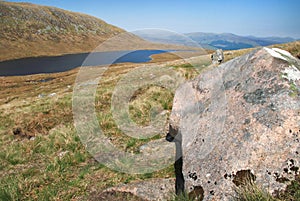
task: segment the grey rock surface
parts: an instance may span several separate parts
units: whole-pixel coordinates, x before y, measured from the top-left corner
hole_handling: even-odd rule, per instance
[[[277,49],[261,48],[216,67],[212,67],[192,81],[186,83],[179,87],[175,95],[172,112],[170,118],[170,135],[182,134],[183,173],[185,181],[185,188],[189,192],[196,188],[204,190],[204,200],[230,200],[234,194],[233,189],[248,175],[259,185],[265,188],[271,193],[285,188],[289,181],[293,180],[299,169],[300,157],[300,68],[299,61],[287,52]]]
[[[224,60],[224,56],[223,51],[222,49],[218,49],[211,55],[212,63],[215,64],[219,64],[223,62]]]
[[[163,201],[170,200],[175,194],[174,183],[175,183],[174,179],[151,179],[149,180],[141,181],[129,183],[130,184],[125,184],[110,188],[104,191],[107,192],[117,192],[130,193],[142,199],[152,201]]]

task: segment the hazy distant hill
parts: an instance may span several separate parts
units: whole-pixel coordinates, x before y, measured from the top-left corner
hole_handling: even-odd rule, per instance
[[[291,42],[296,40],[292,38],[268,37],[260,38],[261,37],[247,36],[239,36],[234,34],[228,33],[219,34],[198,32],[184,34],[185,38],[183,35],[172,33],[174,34],[164,34],[164,31],[157,30],[155,33],[139,32],[135,33],[137,35],[146,40],[154,42],[177,44],[183,44],[191,46],[195,46],[199,45],[203,48],[208,49],[214,49],[221,48],[225,50],[234,50],[254,47],[259,46],[266,46],[274,44],[278,44]]]
[[[295,39],[287,37],[283,38],[279,37],[265,37],[243,36],[239,36],[234,34],[228,33],[219,34],[209,33],[196,32],[194,33],[190,33],[184,34],[189,37],[201,45],[207,46],[211,48],[221,48],[225,50],[234,50],[238,49],[249,48],[259,46],[266,46],[276,44],[286,43],[290,42],[295,41]]]

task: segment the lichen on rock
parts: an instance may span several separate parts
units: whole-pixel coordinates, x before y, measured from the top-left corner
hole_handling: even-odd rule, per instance
[[[190,192],[196,187],[204,190],[204,200],[229,200],[234,193],[234,186],[241,181],[237,178],[246,173],[261,186],[265,187],[272,193],[285,188],[298,172],[300,164],[299,156],[300,150],[300,95],[289,96],[291,92],[300,89],[300,85],[298,72],[300,65],[298,60],[287,53],[277,49],[260,48],[203,73],[193,80],[184,84],[176,91],[170,120],[172,129],[182,136],[183,172],[186,190]]]

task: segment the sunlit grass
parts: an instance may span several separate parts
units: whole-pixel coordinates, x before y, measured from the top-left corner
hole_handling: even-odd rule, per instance
[[[66,87],[74,82],[76,71],[53,75],[51,76],[60,80],[54,80],[48,83],[40,83],[28,85],[28,79],[33,81],[43,79],[42,75],[17,78],[7,78],[7,82],[0,83],[3,92],[0,96],[1,105],[0,110],[0,145],[2,149],[0,153],[0,200],[89,200],[90,192],[96,189],[100,192],[105,189],[123,183],[129,183],[133,181],[154,178],[167,178],[174,177],[173,165],[159,171],[142,175],[131,175],[111,170],[100,164],[91,156],[82,143],[73,124],[72,103],[72,89]],[[142,145],[151,141],[164,138],[165,133],[161,133],[149,139],[136,139],[126,135],[121,131],[114,120],[111,109],[111,100],[114,87],[123,76],[135,66],[125,65],[121,67],[113,67],[105,73],[97,89],[97,94],[95,99],[96,113],[99,124],[107,137],[109,137],[116,147],[128,152],[137,153]],[[151,119],[163,112],[168,115],[171,111],[174,93],[167,89],[155,85],[139,89],[135,94],[135,98],[130,99],[129,108],[130,117],[137,125],[144,126],[151,124]],[[186,79],[193,79],[210,64],[206,61],[198,67],[187,64],[174,65],[171,68],[178,72]],[[14,135],[12,130],[16,127],[20,127],[24,133],[33,136],[30,138]],[[293,197],[299,196],[298,183],[295,183],[293,189]],[[39,98],[38,95],[42,93],[49,94],[55,91],[56,96]],[[11,87],[11,91],[5,88],[7,84]],[[183,200],[187,198],[176,197],[177,200]],[[21,93],[25,87],[27,93]]]
[[[111,170],[100,164],[91,156],[82,143],[73,124],[72,103],[72,91],[61,82],[52,81],[48,83],[40,83],[44,87],[39,88],[39,84],[25,85],[27,94],[22,94],[22,99],[17,98],[9,101],[10,110],[5,107],[1,108],[0,120],[0,143],[2,150],[0,154],[0,172],[1,176],[0,183],[0,200],[84,200],[89,198],[89,193],[92,189],[96,189],[100,192],[106,188],[122,183],[127,183],[137,180],[142,180],[152,178],[167,178],[174,177],[173,165],[156,172],[139,175],[130,175]],[[135,139],[123,134],[114,121],[111,111],[111,99],[115,85],[123,74],[127,73],[131,66],[121,68],[113,68],[104,75],[98,88],[95,103],[99,124],[107,137],[111,138],[116,147],[129,152],[138,153],[140,146],[153,140],[164,138],[164,132],[149,139]],[[129,104],[131,118],[139,125],[146,125],[151,123],[151,119],[163,111],[171,112],[174,93],[161,87],[149,86],[139,91]],[[22,92],[22,83],[27,83],[25,79],[17,79],[18,85],[13,85],[12,89],[17,92]],[[65,81],[69,84],[74,79],[76,74],[66,73]],[[21,129],[24,135],[14,135],[13,131],[16,127]],[[4,91],[3,100],[15,95],[8,91]],[[47,91],[45,97],[37,97],[43,90]],[[39,74],[36,78],[30,75],[30,80],[43,79]],[[46,96],[55,90],[56,94],[52,97]],[[11,83],[15,82],[13,78],[9,78]],[[55,74],[51,77],[60,76],[60,74]],[[176,67],[179,72],[182,67]],[[190,72],[187,67],[185,73]]]

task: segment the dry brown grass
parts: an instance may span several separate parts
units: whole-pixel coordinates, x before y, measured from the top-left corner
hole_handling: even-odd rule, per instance
[[[300,59],[300,41],[297,41],[293,42],[284,44],[280,44],[269,46],[271,48],[275,48],[273,47],[279,48],[285,50],[289,52],[294,56]],[[235,50],[230,51],[226,51],[224,52],[225,60],[226,61],[230,60],[237,57],[245,54],[255,49],[256,48],[251,48],[247,49]]]
[[[1,177],[0,184],[0,200],[4,199],[11,200],[43,200],[47,198],[51,200],[84,200],[92,192],[96,191],[97,194],[106,188],[111,187],[117,184],[139,179],[147,178],[150,176],[138,175],[129,175],[113,171],[108,169],[94,161],[85,149],[77,135],[73,124],[71,102],[71,91],[67,91],[63,92],[64,87],[53,97],[38,98],[37,96],[30,96],[30,92],[35,92],[35,88],[33,85],[21,99],[15,99],[7,103],[1,104],[0,127],[0,135],[2,151],[0,155],[0,174],[5,176]],[[19,127],[28,135],[36,136],[34,140],[23,139],[15,136],[12,132],[15,127]],[[172,177],[172,170],[168,169],[151,175],[151,177],[160,177],[163,175],[167,177]],[[105,127],[106,131],[114,132],[115,127],[109,127],[110,121],[105,124],[105,119],[99,119],[100,123]],[[56,89],[56,82],[47,85],[47,90],[51,91]],[[104,108],[108,108],[109,102],[104,101],[101,103]],[[45,83],[39,83],[46,87]],[[32,75],[30,79],[35,79]],[[126,145],[126,141],[121,143]],[[64,157],[60,157],[63,153]],[[16,90],[21,90],[21,87]]]
[[[0,145],[2,149],[0,156],[0,174],[5,176],[0,179],[0,199],[15,200],[25,199],[38,200],[48,199],[53,200],[83,200],[91,198],[89,194],[99,195],[103,189],[122,183],[127,183],[134,180],[141,180],[149,178],[167,178],[174,177],[173,166],[146,175],[129,175],[111,170],[97,163],[89,154],[81,143],[73,124],[72,103],[72,89],[79,69],[75,69],[70,71],[61,73],[5,77],[0,77],[0,87],[1,91],[0,98]],[[123,150],[130,151],[138,151],[138,147],[148,141],[136,140],[122,134],[115,124],[110,111],[111,98],[114,87],[124,74],[142,64],[120,64],[110,66],[104,74],[97,90],[96,107],[99,123],[104,131],[112,140],[115,145]],[[143,107],[148,103],[160,105],[161,108],[169,110],[172,104],[172,94],[164,89],[151,87],[138,94],[132,101],[132,108],[131,113],[134,119],[139,112],[143,113],[140,123],[147,123],[147,113],[148,107]],[[25,137],[12,134],[15,128],[20,128]],[[183,67],[185,75],[190,71],[188,66]],[[161,58],[160,62],[175,58],[171,56],[166,59]],[[36,136],[31,140],[27,139],[28,136]],[[180,71],[180,66],[174,69]],[[52,92],[56,95],[49,96]],[[44,82],[48,78],[52,79]]]
[[[182,51],[168,52],[159,54],[155,54],[151,56],[151,59],[153,60],[149,61],[153,63],[161,62],[165,62],[175,60],[184,59],[192,57],[196,57],[200,55],[203,55],[210,54],[214,51],[209,50],[195,49],[187,47],[180,48],[183,49],[193,50],[191,51]]]
[[[78,71],[78,68],[73,70],[61,73],[45,74],[32,75],[24,76],[16,76],[0,77],[0,88],[1,92],[0,97],[0,105],[7,104],[14,100],[17,101],[21,101],[31,97],[34,100],[36,100],[39,94],[43,94],[47,95],[51,93],[58,93],[62,92],[71,91]],[[52,79],[49,81],[45,82],[42,80],[48,80],[46,79]]]
[[[228,51],[224,51],[224,54],[225,62],[235,58],[239,56],[241,56],[250,52],[256,48],[248,48],[250,49],[234,50]]]
[[[299,59],[300,59],[300,41],[296,41],[294,42],[283,44],[273,45],[272,47],[280,48],[285,50],[291,53],[291,54]]]
[[[72,89],[78,70],[78,69],[62,73],[7,77],[0,77],[0,145],[2,149],[0,156],[0,172],[2,176],[0,182],[0,199],[17,200],[23,199],[40,200],[48,199],[53,200],[88,200],[91,194],[99,195],[105,189],[123,183],[150,178],[167,178],[174,177],[173,166],[164,169],[153,173],[141,175],[129,175],[111,170],[96,162],[81,143],[73,124],[72,103]],[[147,141],[136,140],[124,135],[115,124],[110,111],[111,98],[114,87],[124,74],[141,64],[120,64],[111,66],[104,74],[103,78],[99,84],[97,96],[95,100],[99,123],[105,132],[111,139],[114,144],[124,150],[131,151],[138,151],[139,146]],[[142,125],[149,123],[148,103],[169,110],[171,109],[173,93],[158,87],[150,87],[140,90],[132,100],[131,105],[131,116]],[[178,62],[168,62],[170,66],[188,79],[195,77],[198,73],[191,64],[186,64]],[[12,130],[19,126],[23,131],[35,136],[35,140],[20,139],[13,135]],[[162,63],[168,60],[177,59],[173,54],[156,55],[156,62]],[[209,63],[209,55],[198,64],[204,69]],[[47,82],[40,82],[48,78],[54,78]],[[234,55],[242,54],[241,50]],[[48,96],[53,93],[57,94],[53,96]],[[40,93],[45,96],[39,97]]]

